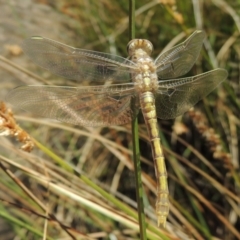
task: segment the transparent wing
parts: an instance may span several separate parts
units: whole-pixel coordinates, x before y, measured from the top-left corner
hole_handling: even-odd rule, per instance
[[[157,67],[157,73],[159,78],[162,79],[166,79],[175,78],[183,75],[190,71],[190,70],[194,64],[198,57],[205,37],[205,33],[199,30],[194,32],[191,36],[182,43],[178,45],[159,55],[155,61],[155,63]]]
[[[228,74],[226,70],[222,69],[217,69],[192,77],[183,78],[164,81],[159,81],[159,88],[158,92],[155,97],[155,102],[156,106],[157,116],[162,119],[171,119],[176,117],[184,113],[194,105],[201,99],[209,94],[213,90],[223,81],[226,79]]]
[[[118,81],[125,82],[129,82],[130,79],[129,74],[131,68],[135,64],[131,61],[119,56],[104,53],[74,48],[50,39],[45,38],[41,37],[33,37],[25,40],[22,47],[25,53],[31,58],[33,62],[59,76],[75,80],[82,80],[80,81],[89,80],[98,81],[102,82],[108,80]]]
[[[132,97],[134,97],[135,91],[132,83],[128,84],[119,84],[108,86],[98,86],[75,88],[77,87],[51,86],[21,86],[11,90],[7,97],[8,102],[15,106],[39,116],[58,120],[64,122],[77,125],[91,126],[95,127],[99,126],[118,125],[124,124],[130,121],[131,117],[130,102]]]

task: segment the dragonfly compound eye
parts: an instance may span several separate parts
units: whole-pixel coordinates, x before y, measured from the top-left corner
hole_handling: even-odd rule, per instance
[[[144,51],[149,55],[151,54],[153,50],[153,46],[151,42],[145,39],[134,39],[130,41],[127,46],[127,49],[129,56],[132,56],[135,52],[137,49],[142,49]]]

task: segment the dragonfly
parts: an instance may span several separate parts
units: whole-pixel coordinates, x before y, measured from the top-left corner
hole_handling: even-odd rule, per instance
[[[226,70],[220,68],[194,76],[179,78],[189,72],[199,56],[205,36],[204,30],[197,30],[183,42],[160,54],[155,60],[150,56],[153,50],[153,46],[151,42],[145,39],[135,39],[130,41],[127,46],[128,58],[101,52],[75,48],[44,37],[32,37],[24,41],[23,49],[33,62],[57,75],[81,82],[94,82],[95,86],[80,86],[76,87],[48,85],[30,85],[20,86],[10,91],[7,98],[8,103],[39,116],[57,120],[70,124],[95,127],[127,124],[134,116],[134,109],[131,105],[131,100],[135,98],[135,108],[142,111],[147,129],[152,151],[157,182],[157,190],[156,211],[158,226],[165,228],[170,206],[166,167],[163,152],[160,141],[157,118],[164,119],[172,119],[184,113],[213,90],[226,79],[228,74]]]

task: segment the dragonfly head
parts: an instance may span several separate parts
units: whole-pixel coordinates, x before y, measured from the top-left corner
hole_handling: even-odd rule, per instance
[[[153,50],[153,46],[151,42],[145,39],[134,39],[130,41],[127,46],[127,50],[129,55],[130,56],[134,55],[138,49],[140,49],[145,52],[149,55],[151,54]]]

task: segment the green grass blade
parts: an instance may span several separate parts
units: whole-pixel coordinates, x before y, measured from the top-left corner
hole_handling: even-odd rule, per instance
[[[136,191],[138,206],[138,218],[140,230],[140,239],[143,240],[147,239],[146,230],[145,215],[144,211],[143,194],[141,172],[140,152],[139,145],[138,124],[138,120],[137,116],[139,111],[135,109],[136,103],[135,105],[136,98],[132,98],[131,103],[131,107],[133,112],[132,127],[132,133],[133,153],[134,169],[135,175],[135,179]],[[135,38],[135,0],[130,0],[129,3],[129,40],[131,40]]]

